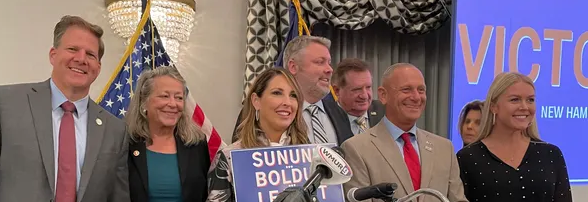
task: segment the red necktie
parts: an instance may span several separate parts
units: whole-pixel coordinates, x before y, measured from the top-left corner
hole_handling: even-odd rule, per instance
[[[403,150],[405,163],[407,166],[408,170],[410,174],[414,189],[414,190],[418,190],[420,187],[421,178],[421,174],[420,163],[419,158],[410,140],[410,133],[405,133],[401,135],[401,137],[404,142]]]
[[[64,112],[61,121],[59,132],[58,166],[56,191],[55,202],[76,202],[76,185],[77,181],[76,172],[76,145],[75,130],[73,114],[75,110],[75,105],[67,100],[61,106]]]

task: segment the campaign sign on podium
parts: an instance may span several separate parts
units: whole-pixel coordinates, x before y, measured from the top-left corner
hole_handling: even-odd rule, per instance
[[[235,198],[237,202],[272,202],[276,196],[288,187],[303,186],[312,173],[310,172],[313,153],[316,149],[317,144],[308,144],[306,145],[298,145],[249,149],[235,150],[231,151],[231,158]],[[321,185],[316,194],[318,201],[323,202],[344,202],[344,194],[342,185]],[[334,144],[320,144],[330,147],[337,146]]]

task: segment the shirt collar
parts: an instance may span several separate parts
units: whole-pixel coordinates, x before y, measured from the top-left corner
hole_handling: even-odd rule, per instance
[[[284,131],[281,136],[279,142],[275,143],[275,142],[268,141],[270,140],[265,136],[265,133],[259,128],[257,128],[255,129],[258,136],[258,139],[265,143],[266,145],[271,146],[280,146],[289,145],[290,143],[290,136],[286,133],[289,131]]]
[[[56,108],[60,108],[60,105],[67,101],[69,101],[68,100],[59,88],[57,87],[52,79],[50,79],[51,97],[52,111],[58,109]],[[88,109],[89,97],[87,94],[85,97],[79,100],[75,101],[73,101],[73,103],[76,107],[76,109],[77,113],[73,113],[78,116],[85,113]]]
[[[354,116],[346,112],[346,114],[347,114],[350,121],[353,122],[358,118],[360,118],[355,116]],[[368,117],[368,111],[366,111],[362,116],[367,120],[369,120]],[[343,109],[340,104],[340,103],[337,102],[338,106],[342,109]]]
[[[386,116],[384,116],[383,119],[386,126],[386,127],[394,139],[394,140],[398,140],[403,133],[407,132],[411,134],[412,136],[416,138],[416,128],[417,130],[416,124],[408,131],[404,131],[398,127],[388,120]]]
[[[347,114],[350,121],[354,121],[358,118],[360,118],[349,114]],[[363,117],[367,120],[369,120],[368,118],[367,111],[361,116]]]
[[[289,136],[287,135],[287,131],[285,131],[281,136],[278,143],[272,142],[270,140],[270,146],[282,146],[286,145],[287,140],[289,140]]]
[[[324,108],[324,106],[322,100],[320,100],[317,102],[313,104],[315,105],[321,110],[324,112],[326,112]],[[304,101],[303,105],[303,109],[306,110],[311,104],[306,101]]]

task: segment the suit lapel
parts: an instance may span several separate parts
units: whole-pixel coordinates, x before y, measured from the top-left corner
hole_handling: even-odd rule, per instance
[[[129,147],[130,156],[134,165],[138,172],[142,181],[143,188],[145,189],[145,193],[148,193],[148,178],[146,150],[146,146],[144,141],[140,141],[142,142],[133,142]]]
[[[420,129],[417,129],[417,140],[419,147],[419,151],[421,162],[421,183],[420,187],[429,187],[429,184],[432,178],[432,173],[434,165],[433,145],[428,135],[420,131]]]
[[[87,137],[86,152],[83,166],[82,167],[80,183],[80,187],[78,195],[78,202],[82,199],[92,174],[93,169],[97,160],[100,149],[102,145],[102,140],[104,135],[105,125],[109,123],[104,123],[106,119],[104,114],[102,108],[97,105],[93,100],[90,100],[88,104],[88,114]],[[98,124],[96,120],[101,120],[102,124]]]
[[[178,165],[181,183],[183,186],[185,182],[190,169],[189,168],[191,157],[190,153],[191,153],[189,148],[184,145],[182,140],[178,137],[176,135],[176,148],[178,161]]]
[[[51,99],[51,94],[48,80],[40,84],[32,88],[32,91],[28,93],[29,104],[31,112],[33,116],[34,125],[41,154],[42,160],[47,176],[50,188],[55,193],[55,161],[52,118]]]
[[[376,111],[372,111],[371,107],[368,111],[368,119],[370,127],[374,127],[378,123],[377,118],[378,115]]]
[[[344,141],[353,136],[350,126],[347,114],[338,105],[332,98],[326,98],[321,101],[323,101],[323,105],[325,109],[325,112],[331,121],[336,132],[338,145],[341,145]]]
[[[374,136],[372,142],[393,170],[397,177],[401,183],[403,188],[406,193],[410,193],[414,190],[407,167],[405,165],[403,157],[400,153],[400,149],[391,135],[383,122],[379,122],[375,127],[375,131],[370,135]]]
[[[376,125],[380,122],[384,115],[384,111],[383,106],[378,100],[373,100],[368,110],[368,118],[370,126],[370,127],[374,127]]]

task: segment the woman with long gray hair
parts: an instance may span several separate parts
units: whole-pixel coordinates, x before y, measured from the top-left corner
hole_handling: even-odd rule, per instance
[[[205,135],[197,125],[192,121],[185,102],[187,94],[186,82],[174,67],[160,67],[152,70],[145,70],[140,77],[126,116],[129,132],[132,140],[129,149],[129,177],[131,200],[138,202],[148,201],[153,202],[201,202],[207,199],[207,190],[206,177],[210,162],[207,143]]]

